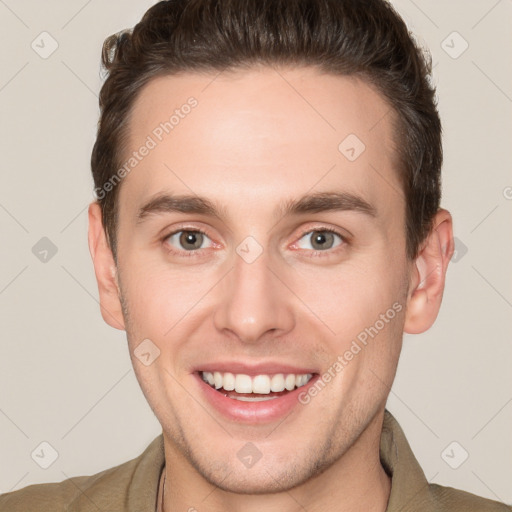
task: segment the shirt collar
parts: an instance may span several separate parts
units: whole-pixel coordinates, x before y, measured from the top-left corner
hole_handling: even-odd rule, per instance
[[[381,464],[392,479],[391,489],[386,512],[395,512],[411,510],[418,512],[426,512],[436,509],[435,501],[430,491],[430,486],[421,467],[416,459],[401,427],[391,413],[386,408],[380,442],[380,456]]]
[[[70,512],[94,512],[98,510],[107,510],[122,509],[128,512],[152,511],[156,509],[160,475],[165,464],[165,458],[163,434],[159,434],[150,444],[140,456],[119,466],[107,470],[88,478],[86,488],[82,489],[69,508]],[[386,512],[396,512],[410,510],[418,512],[429,511],[435,509],[435,503],[429,489],[429,484],[409,445],[402,429],[390,412],[386,408],[384,417],[380,443],[380,456],[381,464],[392,479],[391,489]]]

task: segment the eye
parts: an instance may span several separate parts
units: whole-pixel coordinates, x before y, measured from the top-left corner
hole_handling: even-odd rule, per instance
[[[199,255],[201,249],[207,249],[216,245],[212,242],[207,233],[199,229],[182,229],[170,233],[164,237],[162,239],[167,250],[173,254],[189,257]],[[347,243],[345,236],[335,230],[328,228],[319,228],[314,230],[310,230],[302,234],[300,239],[291,247],[312,250],[312,256],[323,256],[323,253]],[[340,239],[336,244],[336,238]]]
[[[345,237],[334,230],[325,228],[320,228],[315,230],[311,230],[303,234],[300,240],[295,245],[302,249],[311,249],[316,252],[324,252],[345,243]],[[336,237],[341,240],[338,244],[334,245],[336,241]],[[307,240],[304,247],[303,239]],[[311,247],[306,246],[310,243]]]
[[[210,247],[213,245],[210,240],[208,243],[209,238],[206,233],[200,230],[195,229],[191,230],[182,230],[176,231],[168,235],[164,238],[164,242],[172,247],[168,249],[174,253],[185,252],[189,252],[193,253],[198,250]],[[205,241],[209,244],[205,246],[203,245]]]

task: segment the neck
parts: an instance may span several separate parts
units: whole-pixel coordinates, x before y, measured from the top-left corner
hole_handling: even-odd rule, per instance
[[[379,452],[383,413],[372,421],[358,439],[341,458],[320,474],[315,476],[304,483],[287,491],[268,494],[240,494],[223,490],[206,481],[196,469],[191,466],[174,444],[168,443],[164,433],[166,462],[164,470],[167,481],[164,496],[164,512],[175,512],[185,510],[193,511],[207,509],[212,512],[221,512],[227,510],[235,512],[278,511],[282,512],[295,511],[299,508],[314,512],[354,512],[358,511],[385,512],[391,489],[391,479],[384,470],[380,462]],[[159,501],[163,498],[159,492]]]

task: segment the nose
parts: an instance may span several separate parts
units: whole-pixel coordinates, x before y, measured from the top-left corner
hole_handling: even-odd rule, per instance
[[[290,269],[286,270],[286,264],[279,265],[271,262],[268,253],[264,251],[253,261],[238,254],[234,254],[234,267],[222,281],[217,295],[219,303],[214,316],[215,327],[220,331],[229,332],[242,342],[248,344],[256,343],[266,336],[276,337],[292,330],[295,324],[293,305],[294,296],[286,284],[289,279]]]

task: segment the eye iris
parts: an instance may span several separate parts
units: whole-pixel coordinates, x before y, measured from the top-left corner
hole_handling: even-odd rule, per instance
[[[325,243],[326,240],[331,242],[331,246],[334,238],[334,236],[332,233],[324,232],[317,232],[317,234],[313,237],[313,241],[312,245],[316,250],[318,248],[314,245],[318,243],[322,244],[326,244]],[[319,249],[325,249],[325,245],[320,245]]]
[[[201,232],[189,231],[182,231],[179,240],[180,244],[184,247],[193,250],[200,248],[202,244],[203,239],[203,235]],[[326,249],[326,242],[330,242],[329,247],[333,245],[332,244],[334,239],[334,234],[329,232],[318,232],[318,230],[311,240],[313,240],[312,244],[315,249]],[[187,247],[187,244],[191,244],[193,247]]]
[[[183,231],[181,235],[179,240],[181,245],[186,248],[195,249],[199,249],[202,244],[202,233],[197,232]],[[187,244],[192,244],[193,247],[187,247]]]

